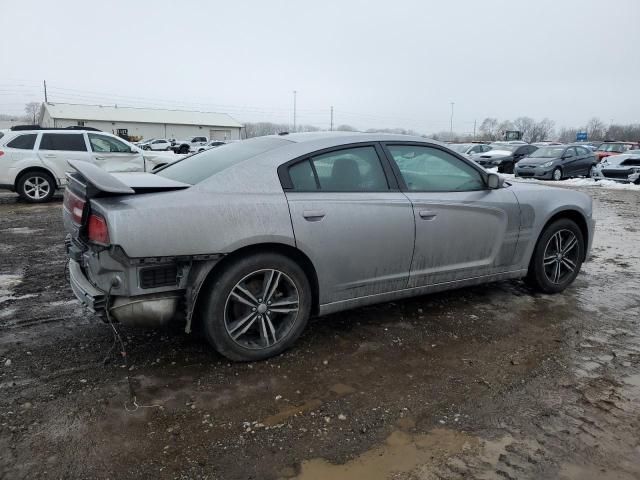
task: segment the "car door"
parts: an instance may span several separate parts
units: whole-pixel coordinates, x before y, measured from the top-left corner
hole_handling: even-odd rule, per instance
[[[43,132],[37,147],[37,154],[43,164],[48,167],[50,171],[54,172],[60,184],[62,185],[66,184],[66,173],[73,171],[67,160],[73,160],[90,161],[91,157],[88,151],[85,137],[83,132]]]
[[[416,238],[409,283],[409,288],[456,281],[509,271],[512,265],[517,244],[520,224],[520,212],[516,197],[508,188],[490,189],[486,186],[484,173],[470,162],[453,155],[439,146],[411,143],[386,143],[385,148],[399,179],[403,190],[412,203],[416,229]]]
[[[409,275],[414,239],[414,221],[411,203],[398,189],[388,165],[381,162],[382,151],[379,145],[372,143],[321,151],[297,160],[286,167],[285,178],[285,189],[297,246],[310,258],[317,271],[321,304],[395,291],[406,287]]]
[[[589,176],[590,172],[592,166],[595,162],[593,155],[587,148],[580,146],[575,147],[578,154],[580,163],[580,169],[578,173],[581,175]]]
[[[143,154],[137,149],[133,148],[123,141],[115,137],[103,134],[91,132],[87,134],[91,150],[92,161],[98,166],[110,172],[145,171]]]
[[[580,160],[574,147],[568,147],[565,151],[563,155],[562,164],[563,171],[565,176],[574,176],[580,173]]]

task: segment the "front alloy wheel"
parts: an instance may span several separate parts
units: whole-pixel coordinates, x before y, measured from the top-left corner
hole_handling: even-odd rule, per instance
[[[55,192],[55,182],[49,174],[43,172],[27,173],[19,179],[17,190],[20,196],[29,202],[34,203],[40,203],[48,201],[52,197]]]
[[[537,241],[529,266],[526,281],[529,285],[545,293],[557,293],[563,290],[574,281],[580,270],[585,254],[585,241],[581,230],[573,220],[567,218],[563,218],[555,221],[546,227]]]
[[[203,290],[208,293],[202,312],[202,325],[206,338],[218,352],[230,359],[240,361],[260,360],[279,354],[293,344],[304,330],[311,312],[312,294],[310,284],[303,269],[289,257],[271,252],[264,252],[247,256],[231,262],[218,272]]]
[[[558,181],[562,180],[562,170],[559,168],[555,168],[552,174],[552,176],[553,180]]]
[[[556,231],[546,244],[543,258],[545,275],[550,282],[556,285],[562,284],[565,280],[575,272],[578,263],[578,241],[576,235],[569,230],[564,229]]]

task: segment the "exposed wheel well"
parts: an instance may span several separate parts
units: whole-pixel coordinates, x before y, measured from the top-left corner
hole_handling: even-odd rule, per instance
[[[583,215],[579,212],[575,210],[564,210],[553,215],[546,223],[541,231],[542,232],[546,229],[548,225],[557,220],[563,218],[567,218],[575,222],[579,227],[584,239],[585,243],[585,248],[589,241],[589,233],[587,223]],[[585,256],[586,254],[586,247],[585,249]]]
[[[208,274],[200,291],[201,293],[207,285],[223,272],[226,267],[237,259],[246,256],[256,253],[273,252],[286,256],[295,261],[304,271],[309,281],[312,291],[312,315],[317,315],[319,308],[319,285],[316,271],[310,259],[301,251],[294,247],[288,245],[275,243],[265,243],[243,247],[227,255],[214,266]],[[202,295],[198,294],[196,301],[194,319],[198,319]]]
[[[18,184],[20,180],[25,174],[38,172],[45,173],[52,177],[55,183],[56,183],[56,187],[60,187],[60,186],[56,177],[53,173],[45,168],[41,167],[28,167],[19,173],[16,177],[14,184],[14,189],[17,191]]]

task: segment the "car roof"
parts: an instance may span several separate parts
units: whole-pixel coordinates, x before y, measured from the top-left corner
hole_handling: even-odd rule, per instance
[[[336,143],[353,143],[373,141],[401,141],[424,142],[434,143],[444,145],[440,142],[418,136],[396,134],[376,133],[333,131],[322,131],[318,132],[283,133],[276,135],[270,135],[273,137],[278,137],[292,142],[299,143],[313,142],[325,140],[329,143],[336,140]]]

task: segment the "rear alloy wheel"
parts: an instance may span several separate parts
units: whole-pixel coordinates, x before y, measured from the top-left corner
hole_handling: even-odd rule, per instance
[[[539,290],[546,293],[556,293],[563,290],[574,281],[581,267],[584,257],[584,239],[582,233],[576,223],[569,219],[561,219],[554,222],[543,231],[537,243],[531,260],[527,277],[527,283]]]
[[[553,180],[558,181],[562,180],[562,172],[561,168],[557,167],[557,168],[553,170],[552,176]]]
[[[43,172],[34,172],[22,175],[17,184],[17,192],[22,198],[31,203],[41,203],[49,201],[54,194],[56,189],[56,182],[50,174]]]
[[[303,270],[293,261],[287,257],[273,253],[262,253],[243,258],[228,266],[211,284],[209,290],[209,298],[204,309],[203,325],[206,338],[218,352],[230,359],[238,361],[248,361],[261,360],[278,354],[291,346],[304,330],[311,312],[311,290],[309,282]]]

